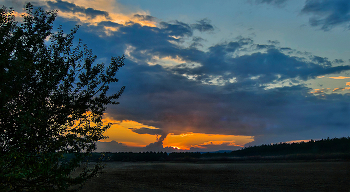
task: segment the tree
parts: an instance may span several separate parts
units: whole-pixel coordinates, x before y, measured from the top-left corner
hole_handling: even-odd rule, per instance
[[[29,2],[26,7],[26,12],[21,23],[15,21],[14,11],[5,7],[0,9],[0,111],[0,188],[6,191],[66,191],[95,175],[101,167],[99,164],[89,168],[84,162],[96,147],[95,141],[105,138],[102,133],[111,126],[102,122],[102,116],[108,104],[118,104],[117,100],[121,95],[125,87],[113,94],[109,94],[109,85],[118,81],[115,77],[116,73],[124,64],[124,56],[118,57],[112,57],[109,65],[101,64],[94,64],[96,57],[79,39],[79,43],[73,43],[74,35],[79,27],[72,29],[70,33],[65,34],[61,27],[53,33],[53,24],[58,11],[45,11],[39,8],[35,10]]]

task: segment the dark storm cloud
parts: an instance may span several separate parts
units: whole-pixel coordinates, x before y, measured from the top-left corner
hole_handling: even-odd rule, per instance
[[[342,108],[340,104],[335,108],[329,108],[335,103],[319,102],[317,98],[309,94],[309,90],[301,86],[288,87],[269,90],[257,89],[256,91],[240,89],[245,85],[232,84],[221,87],[210,85],[202,85],[184,78],[179,78],[165,70],[161,68],[157,68],[157,70],[145,72],[133,70],[129,72],[135,74],[129,78],[140,77],[130,81],[135,83],[142,80],[137,89],[129,86],[129,93],[119,101],[122,103],[113,113],[121,113],[124,118],[132,119],[149,125],[153,125],[160,128],[164,132],[180,134],[180,133],[193,132],[217,134],[232,134],[245,135],[284,134],[292,133],[310,129],[314,127],[320,127],[320,129],[327,129],[327,125],[338,120],[335,116],[329,119],[329,114],[322,111],[321,108],[334,112]],[[343,119],[346,114],[339,113]],[[347,120],[341,120],[349,124]],[[237,87],[230,87],[230,85],[234,85]],[[165,74],[160,77],[161,73]],[[304,96],[309,96],[309,99]]]
[[[138,64],[130,61],[122,73],[127,73],[119,78],[128,85],[124,97],[119,100],[122,104],[115,109],[111,109],[113,113],[122,118],[135,120],[142,123],[155,126],[167,133],[177,133],[195,132],[219,134],[258,135],[272,134],[277,137],[283,135],[311,129],[317,127],[322,130],[327,130],[329,125],[341,129],[340,125],[334,124],[335,120],[325,118],[330,114],[320,113],[320,108],[329,108],[332,104],[328,102],[319,102],[319,98],[310,94],[310,90],[302,86],[285,87],[268,90],[264,90],[264,84],[295,78],[306,80],[321,75],[341,72],[350,69],[349,66],[331,67],[327,58],[315,57],[311,61],[306,58],[287,55],[281,52],[291,48],[282,48],[267,46],[257,47],[251,39],[239,38],[235,41],[218,44],[213,46],[206,52],[193,48],[185,48],[177,46],[168,42],[167,30],[146,28],[148,27],[134,26],[121,27],[116,43],[122,41],[135,47],[131,55],[139,60]],[[198,62],[203,66],[192,68],[182,67],[167,69],[159,65],[149,66],[145,63],[150,57],[156,55],[162,57],[169,56],[174,57],[179,56],[187,62]],[[214,75],[221,75],[224,80],[234,77],[238,78],[236,83],[227,83],[223,86],[203,84],[202,82],[209,82]],[[251,54],[232,57],[232,54],[252,47],[256,49],[265,49],[265,51]],[[193,75],[195,80],[189,80],[184,76]],[[132,39],[140,32],[136,42]],[[336,108],[330,108],[329,111],[336,111]],[[349,122],[342,120],[346,126]],[[301,135],[295,135],[291,140]],[[340,113],[341,117],[345,115]]]
[[[162,136],[158,138],[156,142],[152,143],[151,143],[144,148],[147,151],[164,151],[163,142],[167,135],[165,133],[164,135],[160,135]]]
[[[312,16],[309,21],[310,25],[316,27],[320,26],[322,30],[327,31],[338,25],[346,25],[349,29],[350,15],[350,1],[346,0],[307,0],[301,12],[307,14],[311,14]]]
[[[47,2],[51,9],[56,9],[67,12],[71,12],[76,13],[76,12],[83,13],[92,18],[94,18],[99,15],[104,16],[108,18],[109,16],[108,12],[97,10],[96,10],[92,8],[86,8],[78,6],[73,3],[65,2],[67,1],[57,0],[56,2],[50,1]]]
[[[198,80],[205,80],[210,81],[210,75],[222,76],[223,80],[228,80],[231,78],[236,78],[237,82],[250,81],[252,77],[258,78],[251,83],[267,84],[277,80],[280,81],[293,78],[297,78],[303,80],[314,78],[318,76],[333,73],[338,73],[350,69],[350,66],[344,66],[332,67],[330,61],[326,58],[315,56],[313,56],[312,61],[305,61],[306,58],[291,56],[283,53],[280,49],[270,45],[256,45],[249,39],[235,41],[221,44],[210,47],[208,52],[199,54],[194,61],[202,63],[202,66],[192,69],[188,68],[178,67],[173,69],[176,73],[180,74],[195,75]],[[258,52],[248,55],[232,57],[233,54],[248,45],[250,47],[254,47],[259,50],[264,48],[267,52]],[[224,76],[225,72],[230,74]]]
[[[132,130],[137,133],[162,135],[160,139],[149,145],[146,149],[164,149],[162,143],[167,134],[171,133],[178,134],[190,132],[198,133],[242,135],[255,136],[254,144],[285,141],[329,136],[340,136],[349,131],[345,127],[350,126],[349,111],[349,95],[329,96],[322,97],[310,94],[311,90],[302,84],[266,89],[268,84],[277,84],[282,81],[287,80],[298,84],[300,80],[312,79],[317,76],[342,72],[350,69],[350,66],[334,66],[327,58],[306,54],[300,54],[296,51],[287,47],[280,48],[277,43],[272,41],[267,44],[255,44],[252,39],[239,37],[234,40],[221,43],[211,46],[207,51],[199,50],[194,46],[184,47],[170,41],[177,41],[173,36],[193,38],[194,42],[200,42],[205,40],[193,37],[193,29],[189,23],[177,22],[163,22],[161,28],[142,26],[136,23],[126,26],[121,25],[111,22],[101,22],[98,26],[82,25],[79,32],[82,39],[89,40],[88,45],[101,58],[106,58],[127,53],[126,65],[118,72],[117,76],[121,81],[110,90],[119,90],[120,86],[125,85],[126,89],[120,100],[121,105],[109,106],[107,113],[117,120],[132,120],[160,129],[150,129],[144,128]],[[156,56],[161,59],[165,57],[176,58],[181,58],[183,62],[177,66],[167,67],[155,63],[148,64]],[[119,30],[107,35],[105,34],[103,26],[116,26]],[[215,77],[224,82],[219,85],[212,82]],[[195,67],[189,67],[191,63],[200,63]],[[234,83],[229,81],[235,77]],[[293,55],[284,52],[291,52]]]

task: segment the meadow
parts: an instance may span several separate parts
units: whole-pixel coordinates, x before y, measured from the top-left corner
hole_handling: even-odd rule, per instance
[[[199,162],[195,163],[179,162],[106,162],[102,173],[88,181],[80,192],[109,191],[138,191],[156,191],[171,191],[169,192],[179,191],[283,191],[350,191],[350,161],[316,162],[308,162],[304,161],[286,162],[252,162],[248,163],[244,162]]]

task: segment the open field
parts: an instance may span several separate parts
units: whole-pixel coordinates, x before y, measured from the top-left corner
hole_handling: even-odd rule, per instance
[[[343,191],[350,192],[350,162],[304,162],[282,163],[165,163],[135,162],[137,163],[107,162],[103,173],[89,181],[80,192],[107,191],[105,192],[118,191],[179,191],[183,192],[190,191]]]

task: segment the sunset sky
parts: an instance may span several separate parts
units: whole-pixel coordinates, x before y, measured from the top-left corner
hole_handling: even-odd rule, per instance
[[[55,22],[55,30],[60,24],[67,33],[76,25],[80,25],[76,38],[80,38],[98,56],[97,63],[109,63],[111,56],[126,55],[125,66],[116,74],[120,81],[111,86],[111,91],[118,91],[124,84],[127,88],[116,106],[109,106],[103,120],[114,124],[106,133],[109,139],[98,142],[98,151],[168,151],[203,151],[236,150],[245,146],[305,140],[350,136],[350,0],[180,0],[174,1],[150,0],[34,0],[30,3],[46,10],[58,9],[58,16]],[[0,0],[3,6],[15,8],[17,16],[23,14],[26,0]]]

